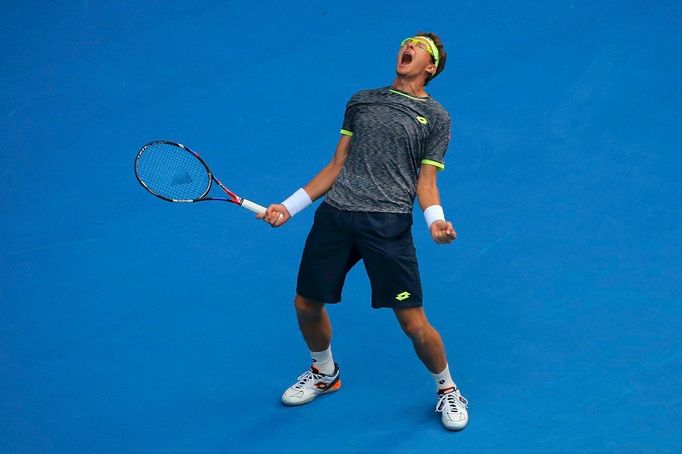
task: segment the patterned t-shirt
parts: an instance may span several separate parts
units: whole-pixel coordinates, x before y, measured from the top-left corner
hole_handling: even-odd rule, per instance
[[[450,119],[446,110],[431,97],[418,98],[389,87],[361,91],[352,96],[347,104],[341,133],[352,137],[346,161],[336,181],[326,196],[327,203],[341,210],[370,212],[411,213],[415,199],[417,178],[421,164],[429,164],[443,169],[450,133]]]

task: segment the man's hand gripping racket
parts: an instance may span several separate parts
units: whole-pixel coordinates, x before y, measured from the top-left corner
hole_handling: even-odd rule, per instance
[[[268,207],[264,213],[257,215],[257,218],[262,219],[273,227],[280,227],[286,223],[291,217],[290,213],[284,205],[280,204],[273,204]]]

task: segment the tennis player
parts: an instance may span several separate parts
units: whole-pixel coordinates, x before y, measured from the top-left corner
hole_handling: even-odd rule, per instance
[[[392,308],[405,334],[412,340],[417,355],[434,377],[437,395],[436,411],[441,413],[442,426],[450,430],[462,430],[468,422],[467,402],[451,377],[441,336],[428,322],[422,306],[422,290],[411,230],[414,199],[416,194],[432,238],[437,244],[450,244],[457,236],[452,224],[445,219],[437,186],[437,173],[444,168],[444,157],[449,143],[450,119],[446,110],[425,92],[425,86],[444,69],[447,54],[437,34],[421,32],[402,41],[397,57],[396,78],[391,86],[357,92],[347,104],[339,141],[332,159],[310,182],[280,204],[270,205],[262,218],[274,227],[280,227],[319,197],[326,196],[316,212],[313,225],[306,240],[298,275],[295,305],[300,330],[310,351],[312,365],[281,397],[285,405],[300,405],[308,403],[319,396],[337,391],[341,386],[339,366],[333,360],[331,349],[331,324],[324,304],[339,303],[346,274],[359,260],[363,260],[372,287],[372,308]]]

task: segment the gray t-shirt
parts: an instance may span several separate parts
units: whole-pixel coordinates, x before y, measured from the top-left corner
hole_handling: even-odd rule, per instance
[[[361,91],[352,96],[347,104],[341,133],[352,137],[347,158],[341,171],[326,198],[326,202],[339,209],[349,211],[402,213],[411,213],[416,193],[416,182],[421,164],[431,164],[442,170],[450,136],[450,119],[446,110],[431,97],[418,98],[388,87]]]

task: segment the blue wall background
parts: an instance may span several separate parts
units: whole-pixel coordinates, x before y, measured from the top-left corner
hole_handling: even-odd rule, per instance
[[[5,188],[0,208],[0,452],[292,452],[307,448],[338,452],[678,452],[682,449],[681,254],[680,124],[682,110],[681,5],[676,1],[364,2],[352,0],[341,3],[315,1],[271,2],[4,2],[0,19],[0,178]],[[453,116],[453,138],[440,184],[445,211],[458,228],[459,240],[447,248],[432,244],[417,212],[415,230],[430,319],[443,334],[456,380],[470,401],[471,424],[462,434],[445,433],[433,411],[432,382],[389,312],[369,309],[369,286],[361,265],[350,273],[342,305],[330,309],[335,328],[334,353],[344,370],[344,390],[309,406],[292,409],[279,405],[280,394],[308,364],[291,306],[297,263],[314,210],[305,211],[284,229],[272,230],[243,210],[217,203],[184,206],[162,203],[144,192],[133,179],[132,162],[136,149],[151,139],[178,140],[201,152],[218,176],[237,192],[263,204],[281,200],[310,179],[332,155],[347,98],[357,90],[391,84],[399,40],[421,29],[438,31],[449,50],[447,69],[428,88]]]

